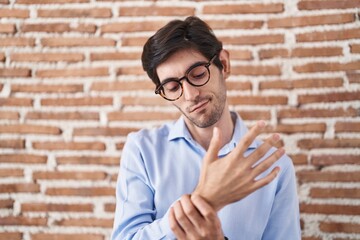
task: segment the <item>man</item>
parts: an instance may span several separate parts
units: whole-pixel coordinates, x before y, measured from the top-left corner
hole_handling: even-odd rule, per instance
[[[148,40],[144,47],[142,58],[143,68],[155,84],[155,93],[170,101],[182,113],[182,117],[176,121],[151,130],[143,130],[129,135],[122,153],[122,158],[117,187],[117,201],[112,239],[181,239],[262,239],[277,240],[300,239],[299,213],[294,170],[291,160],[285,155],[283,149],[277,149],[272,146],[279,140],[279,134],[274,134],[263,142],[255,139],[263,130],[265,123],[261,121],[248,131],[240,117],[229,110],[226,94],[225,82],[230,72],[230,61],[228,52],[222,46],[206,23],[196,17],[189,17],[184,21],[176,20],[169,23]]]

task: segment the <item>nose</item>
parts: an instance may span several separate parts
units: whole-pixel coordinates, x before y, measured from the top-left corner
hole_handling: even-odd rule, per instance
[[[200,92],[198,87],[193,86],[185,80],[182,83],[182,85],[184,93],[183,92],[186,101],[193,101],[198,95],[199,97]]]

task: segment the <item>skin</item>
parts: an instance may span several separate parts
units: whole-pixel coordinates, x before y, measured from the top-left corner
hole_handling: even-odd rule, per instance
[[[275,134],[271,136],[249,156],[244,157],[244,153],[255,139],[264,129],[265,123],[260,121],[242,138],[233,151],[221,159],[218,159],[218,151],[231,139],[234,129],[234,125],[226,97],[226,89],[225,82],[229,75],[230,69],[229,53],[223,49],[218,56],[223,66],[222,71],[213,64],[210,67],[210,81],[202,87],[194,87],[184,80],[183,84],[184,94],[177,100],[171,103],[183,113],[188,130],[192,136],[207,152],[204,158],[198,184],[191,196],[185,195],[171,207],[169,214],[170,227],[178,239],[224,239],[217,213],[220,209],[229,204],[244,198],[253,192],[271,182],[276,176],[280,169],[276,166],[266,177],[255,180],[257,176],[269,168],[284,154],[284,150],[280,148],[259,164],[254,167],[255,163],[261,159],[279,139],[279,135]],[[173,54],[170,58],[158,66],[157,71],[160,81],[169,78],[181,78],[188,68],[195,63],[201,61],[209,61],[205,57],[196,51],[188,50],[183,50]]]

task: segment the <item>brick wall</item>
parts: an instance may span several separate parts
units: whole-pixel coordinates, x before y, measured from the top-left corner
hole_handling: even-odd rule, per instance
[[[179,116],[176,110],[152,92],[154,88],[142,70],[140,58],[143,43],[157,29],[171,19],[196,14],[208,22],[230,52],[232,60],[232,76],[228,82],[230,104],[233,110],[239,112],[249,126],[261,118],[268,122],[267,133],[279,132],[283,139],[282,144],[292,158],[297,171],[303,240],[330,239],[360,239],[360,41],[359,0],[225,1],[142,1],[72,0],[0,0],[0,239],[48,240],[76,239],[99,240],[110,238],[115,200],[114,191],[122,148],[128,133],[143,127],[152,127]]]

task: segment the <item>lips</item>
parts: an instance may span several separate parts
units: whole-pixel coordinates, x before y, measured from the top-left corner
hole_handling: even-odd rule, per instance
[[[202,108],[210,101],[209,99],[205,99],[201,101],[197,103],[197,104],[190,107],[190,111],[189,112],[191,113],[201,109]]]

